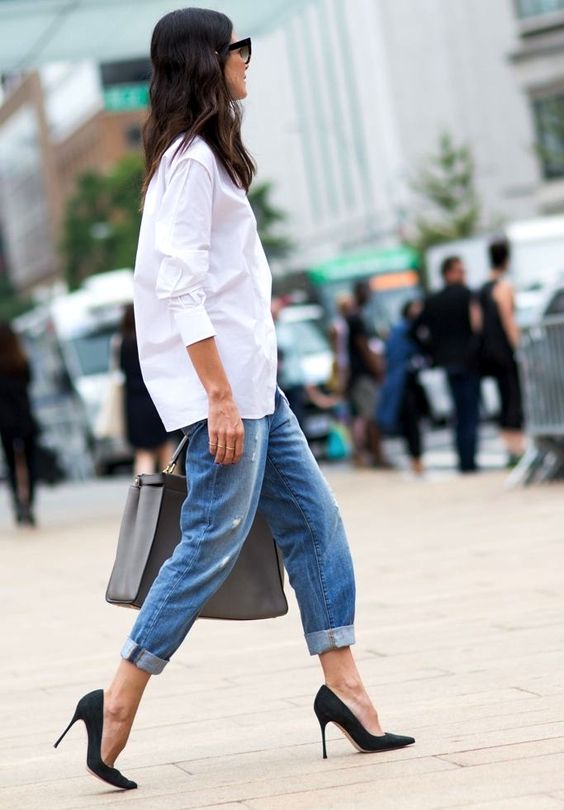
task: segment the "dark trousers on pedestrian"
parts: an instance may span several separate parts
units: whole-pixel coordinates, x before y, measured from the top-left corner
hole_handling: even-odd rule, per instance
[[[422,454],[422,447],[420,421],[421,417],[419,402],[419,394],[416,381],[412,375],[408,375],[405,387],[400,414],[400,420],[401,432],[406,442],[409,454],[412,459],[420,459]]]
[[[480,396],[480,377],[476,374],[462,368],[450,368],[446,370],[449,387],[454,402],[456,423],[455,428],[456,447],[458,456],[458,464],[460,472],[471,472],[477,470],[476,459],[478,436]]]
[[[1,438],[10,486],[16,508],[23,505],[31,507],[34,501],[36,477],[36,440],[33,434],[22,438],[2,433]],[[21,486],[21,478],[22,466],[25,470],[26,484],[26,497],[22,499]]]

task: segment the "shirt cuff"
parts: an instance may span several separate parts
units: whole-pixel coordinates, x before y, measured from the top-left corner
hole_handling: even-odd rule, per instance
[[[198,306],[174,311],[174,317],[177,328],[182,338],[184,345],[188,346],[199,341],[215,336],[216,332],[203,304]]]

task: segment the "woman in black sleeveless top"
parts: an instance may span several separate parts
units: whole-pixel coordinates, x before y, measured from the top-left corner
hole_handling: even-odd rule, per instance
[[[509,248],[505,242],[495,242],[490,247],[490,255],[492,266],[491,279],[480,289],[480,298],[483,314],[483,332],[481,358],[483,376],[493,377],[496,381],[501,401],[500,424],[503,439],[509,455],[511,465],[524,453],[523,418],[522,399],[518,368],[515,355],[519,339],[519,332],[514,317],[513,291],[511,285],[504,278],[509,263]]]

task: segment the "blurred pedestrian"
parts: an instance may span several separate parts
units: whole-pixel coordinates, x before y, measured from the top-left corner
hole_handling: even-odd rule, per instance
[[[523,432],[523,409],[518,367],[515,356],[519,343],[520,333],[515,317],[514,293],[511,283],[506,279],[510,261],[510,247],[506,240],[499,240],[491,243],[489,249],[491,272],[489,281],[482,286],[479,296],[483,315],[483,326],[481,348],[481,366],[483,376],[494,378],[497,384],[501,404],[500,419],[501,435],[508,453],[508,463],[512,467],[524,453],[525,439]]]
[[[412,472],[416,475],[423,474],[421,423],[424,412],[425,395],[418,380],[418,372],[423,364],[420,347],[412,334],[412,327],[422,310],[422,301],[409,301],[402,307],[402,319],[393,326],[385,343],[386,376],[381,390],[377,413],[377,422],[383,433],[403,435],[411,462]]]
[[[135,327],[134,308],[132,304],[125,308],[121,329],[121,339],[119,345],[119,365],[125,376],[125,392],[124,403],[127,438],[135,452],[134,463],[135,475],[154,472],[165,468],[170,460],[174,447],[158,413],[143,380],[139,358]]]
[[[337,297],[337,311],[328,331],[328,335],[334,358],[331,388],[335,393],[344,394],[347,389],[349,370],[349,351],[348,347],[349,335],[349,330],[347,319],[353,312],[353,298],[346,293]]]
[[[466,273],[462,260],[457,256],[449,256],[442,262],[441,271],[445,287],[439,292],[429,295],[425,300],[423,310],[414,323],[414,333],[426,342],[435,365],[444,369],[454,405],[455,421],[455,444],[458,457],[458,469],[465,474],[478,470],[476,459],[478,443],[480,392],[479,360],[478,355],[481,320],[480,304],[465,283]]]
[[[352,416],[352,432],[355,449],[355,463],[362,465],[367,463],[371,466],[385,468],[389,466],[383,454],[380,432],[375,421],[375,414],[380,384],[383,378],[384,370],[383,357],[373,349],[378,337],[368,316],[367,309],[372,293],[367,281],[358,281],[354,288],[354,298],[351,311],[346,318],[348,329],[348,346],[349,364],[348,393]]]
[[[276,335],[270,309],[272,277],[247,196],[256,168],[242,141],[240,100],[246,97],[246,70],[251,58],[251,40],[238,38],[228,17],[216,11],[190,8],[170,12],[157,23],[151,41],[151,108],[145,129],[146,191],[134,277],[135,307],[140,358],[147,385],[167,429],[183,428],[191,440],[187,459],[188,495],[181,514],[180,542],[159,571],[120,653],[122,657],[109,689],[90,692],[79,701],[71,723],[83,719],[88,733],[87,767],[103,780],[125,790],[138,787],[112,766],[125,745],[149,677],[162,672],[190,630],[203,607],[233,569],[259,507],[277,541],[297,597],[309,654],[319,656],[325,680],[314,701],[325,753],[325,726],[334,721],[364,751],[386,750],[412,744],[414,738],[385,734],[353,659],[355,587],[354,572],[345,530],[335,500],[276,381],[277,362]]]
[[[29,363],[19,338],[8,323],[0,323],[0,434],[13,501],[15,518],[18,524],[35,525],[34,507],[37,471],[37,450],[36,443],[38,428],[31,409],[29,390],[31,376]]]

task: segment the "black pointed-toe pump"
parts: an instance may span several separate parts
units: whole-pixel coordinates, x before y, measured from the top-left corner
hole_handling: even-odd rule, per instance
[[[101,757],[101,747],[103,724],[103,717],[104,695],[103,690],[99,689],[87,694],[79,700],[73,717],[71,721],[54,745],[56,749],[74,723],[81,719],[85,724],[88,737],[87,760],[86,759],[87,768],[94,776],[115,787],[126,790],[137,788],[137,784],[123,776],[117,769],[110,767],[104,763]]]
[[[382,736],[371,735],[364,727],[341,699],[324,684],[319,690],[314,700],[314,710],[320,724],[322,736],[323,758],[327,758],[326,739],[325,732],[327,724],[332,722],[339,727],[357,749],[362,752],[375,752],[391,750],[404,747],[413,744],[416,740],[412,737],[387,733]]]

